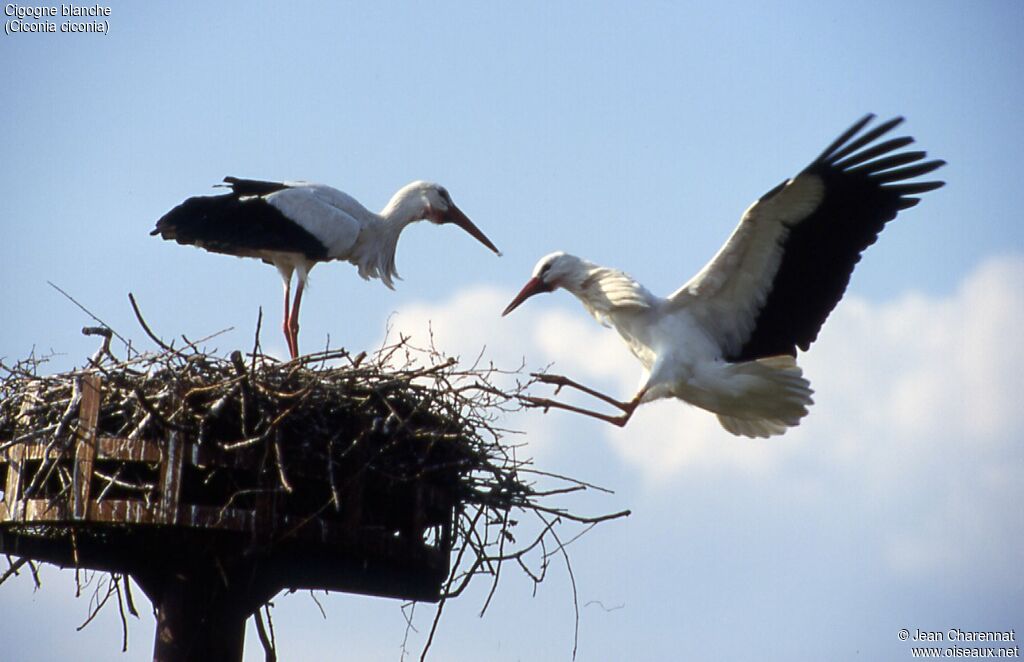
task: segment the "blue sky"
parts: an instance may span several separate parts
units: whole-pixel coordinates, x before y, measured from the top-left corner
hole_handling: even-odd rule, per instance
[[[264,346],[281,354],[279,276],[262,265],[168,244],[147,235],[156,219],[187,196],[205,193],[225,175],[329,182],[378,210],[398,187],[414,179],[437,180],[505,253],[500,260],[455,229],[413,226],[399,244],[397,292],[359,279],[347,263],[318,267],[303,306],[303,349],[339,344],[357,350],[378,345],[388,322],[417,334],[431,323],[444,350],[473,357],[484,345],[495,362],[555,367],[624,397],[633,390],[640,370],[612,333],[600,328],[566,295],[538,298],[504,321],[497,316],[540,256],[560,248],[628,271],[657,293],[672,292],[718,249],[749,202],[798,170],[864,112],[908,117],[904,130],[947,166],[940,174],[949,183],[891,225],[857,268],[848,295],[802,363],[817,392],[811,415],[785,438],[754,442],[731,438],[707,415],[675,402],[649,405],[622,432],[558,413],[524,415],[507,423],[523,430],[539,465],[615,489],[578,505],[593,512],[632,508],[633,517],[599,527],[571,547],[577,583],[583,608],[578,659],[901,659],[910,649],[895,637],[900,628],[1024,629],[1022,442],[1020,329],[1024,320],[1024,194],[1020,179],[1024,6],[1011,2],[715,3],[360,3],[111,3],[110,35],[0,35],[5,158],[0,159],[0,237],[6,250],[0,354],[7,360],[53,350],[55,371],[77,365],[96,347],[78,331],[91,320],[46,284],[57,283],[118,331],[144,343],[126,298],[132,291],[159,333],[195,337],[234,327],[215,342],[221,351],[249,347],[259,306],[266,312]],[[434,651],[437,660],[568,659],[572,646],[572,606],[566,573],[556,566],[534,598],[526,578],[506,576],[488,615],[478,620],[483,592],[449,604]],[[122,656],[115,614],[78,634],[87,601],[75,600],[68,575],[48,570],[40,593],[24,577],[0,588],[4,646],[19,660],[48,660],[73,652],[90,659],[146,660],[151,653],[152,618],[133,624],[130,652]],[[283,653],[296,659],[397,659],[405,625],[397,602],[335,595],[325,598],[326,622],[307,595],[278,598],[275,620]],[[411,646],[418,651],[433,610],[420,604]],[[246,659],[263,659],[252,636]]]

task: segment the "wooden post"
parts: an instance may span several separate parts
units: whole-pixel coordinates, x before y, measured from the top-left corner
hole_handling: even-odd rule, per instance
[[[20,491],[24,466],[25,444],[18,444],[6,450],[8,457],[8,472],[5,490],[5,500],[8,512],[6,517],[11,521],[24,517],[24,503],[21,499]]]
[[[241,662],[243,658],[245,623],[249,615],[232,599],[229,591],[223,586],[221,578],[207,572],[183,570],[169,573],[163,577],[158,591],[146,591],[155,607],[157,621],[153,657],[154,662]],[[145,591],[146,584],[139,582]]]
[[[26,444],[17,444],[7,449],[8,467],[8,472],[4,495],[7,508],[6,518],[11,522],[25,517],[25,503],[22,499],[21,488],[25,466],[25,458],[27,454]],[[32,407],[33,401],[37,399],[38,386],[35,386],[27,393],[22,405],[18,419],[19,424],[27,425],[25,413]]]
[[[82,398],[79,411],[79,424],[75,454],[73,478],[74,491],[73,518],[79,520],[87,519],[93,466],[96,453],[96,439],[98,418],[102,396],[102,384],[99,375],[87,374],[81,378]]]
[[[179,502],[185,443],[178,432],[174,431],[169,433],[168,442],[160,467],[160,477],[156,520],[158,523],[172,525],[178,524],[179,514]]]

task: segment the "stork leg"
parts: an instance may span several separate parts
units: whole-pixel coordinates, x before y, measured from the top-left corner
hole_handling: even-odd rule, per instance
[[[305,281],[303,278],[299,278],[297,283],[295,296],[291,310],[291,314],[286,323],[287,325],[286,334],[290,334],[290,349],[292,353],[292,359],[297,358],[299,354],[298,342],[299,322],[298,320],[301,302]]]
[[[581,384],[565,376],[543,373],[531,373],[531,376],[536,378],[540,382],[556,386],[555,395],[559,393],[563,387],[567,386],[581,391],[587,394],[602,400],[627,412],[630,403],[626,403]]]
[[[574,388],[610,404],[622,410],[624,414],[613,416],[571,405],[546,398],[541,398],[530,396],[521,396],[521,400],[529,407],[535,407],[542,408],[546,411],[551,408],[561,409],[599,419],[620,427],[624,427],[641,401],[645,390],[641,390],[629,402],[624,402],[578,383],[564,376],[543,374],[533,374],[540,382],[556,385],[556,394],[565,386]]]
[[[283,279],[284,283],[284,312],[282,325],[282,329],[285,336],[291,358],[297,358],[297,350],[294,346],[290,332],[290,289],[291,279],[289,273],[288,277]]]
[[[616,405],[623,409],[624,413],[618,416],[612,416],[549,399],[530,396],[521,396],[521,400],[529,407],[536,407],[545,409],[556,408],[596,418],[620,427],[624,427],[640,402],[640,393],[634,399],[628,402],[617,402]]]

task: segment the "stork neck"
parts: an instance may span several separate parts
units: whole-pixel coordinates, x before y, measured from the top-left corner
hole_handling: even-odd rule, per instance
[[[421,201],[402,194],[404,192],[400,192],[392,198],[378,215],[385,225],[394,228],[399,232],[410,224],[425,218],[425,210]]]
[[[411,224],[419,220],[414,214],[404,212],[400,209],[392,210],[385,208],[381,213],[377,215],[379,222],[374,225],[371,233],[382,254],[394,255],[399,238],[403,230]]]
[[[401,232],[410,224],[422,218],[422,213],[417,214],[406,205],[399,204],[394,198],[379,214],[371,214],[373,220],[365,225],[347,260],[358,266],[360,275],[365,278],[380,278],[388,288],[393,288],[392,279],[398,277],[395,261],[396,248]]]

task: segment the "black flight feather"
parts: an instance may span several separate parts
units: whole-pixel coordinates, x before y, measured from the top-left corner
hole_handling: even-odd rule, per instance
[[[916,205],[919,199],[910,196],[942,187],[942,181],[909,182],[905,180],[932,172],[945,163],[939,160],[918,163],[926,156],[924,151],[892,153],[914,141],[906,136],[870,145],[900,123],[902,118],[891,119],[855,138],[875,116],[868,115],[846,131],[800,174],[820,177],[824,185],[824,197],[815,211],[793,225],[782,243],[784,255],[753,329],[743,346],[724,358],[736,362],[783,354],[796,355],[797,349],[807,350],[830,313],[841,298],[862,252],[875,241],[886,223],[894,218],[898,211]],[[765,196],[776,195],[778,187]]]
[[[224,180],[233,188],[230,193],[212,196],[200,196],[189,198],[159,219],[151,235],[159,235],[164,239],[197,246],[209,251],[237,256],[264,257],[267,252],[300,254],[311,260],[324,260],[327,256],[327,249],[315,236],[261,197],[288,188],[285,184],[228,177]]]

